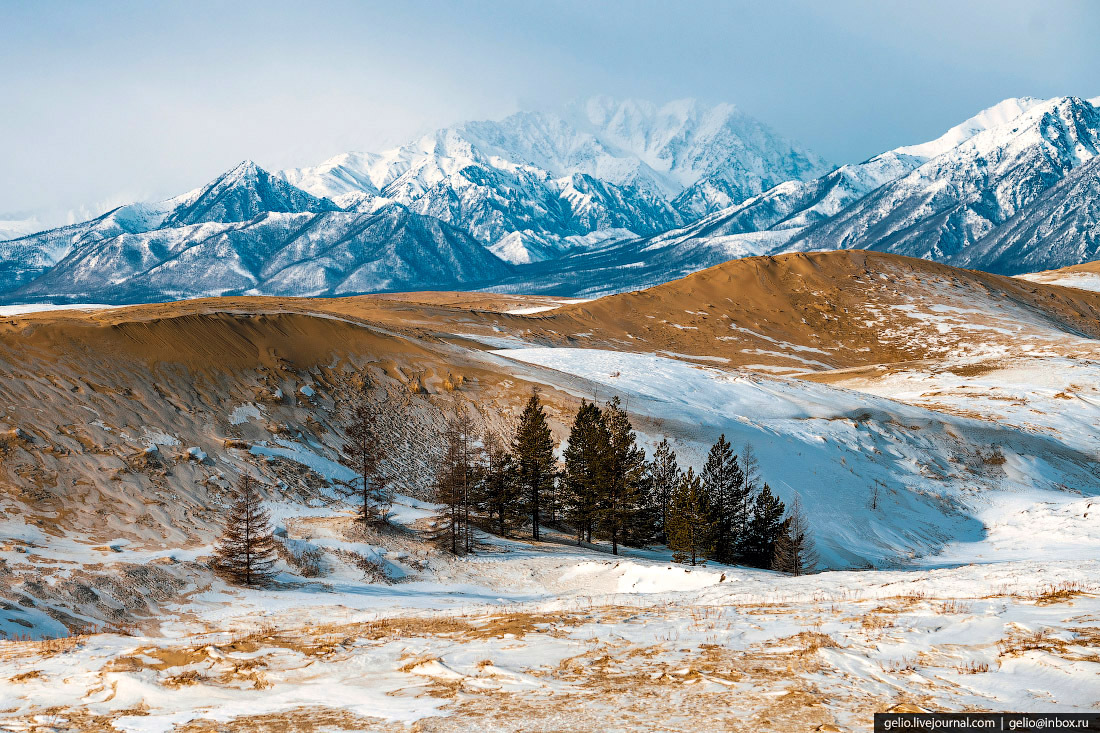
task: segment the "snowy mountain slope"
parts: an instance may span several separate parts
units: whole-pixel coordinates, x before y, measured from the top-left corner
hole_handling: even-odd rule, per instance
[[[1077,97],[1056,98],[1029,108],[1018,117],[981,132],[901,178],[888,183],[835,216],[800,234],[789,246],[799,250],[846,248],[874,249],[951,262],[966,259],[965,250],[1032,203],[1072,171],[1096,156],[1100,142],[1100,109]],[[1002,271],[1022,271],[1024,263],[1012,263],[1003,256],[999,258]],[[985,267],[987,260],[973,256],[965,261],[972,267]]]
[[[368,197],[382,196],[467,229],[499,253],[516,252],[513,262],[535,261],[569,248],[565,238],[619,227],[641,235],[654,234],[740,200],[788,179],[813,177],[825,168],[823,162],[727,104],[709,108],[689,99],[658,107],[643,101],[596,98],[558,112],[519,112],[498,122],[471,122],[438,131],[402,147],[381,154],[355,153],[343,154],[312,168],[283,171],[279,175],[317,196],[342,197],[359,190]],[[514,242],[498,247],[501,238],[519,232],[540,243],[541,247],[524,251]]]
[[[334,200],[350,193],[367,193],[375,195],[380,194],[380,183],[376,183],[374,176],[382,174],[380,162],[381,156],[371,153],[350,152],[335,156],[316,166],[279,171],[275,174],[299,189],[323,198],[327,197]]]
[[[498,257],[513,263],[531,263],[558,258],[563,252],[581,252],[638,235],[652,235],[680,225],[702,212],[699,196],[728,203],[794,177],[809,177],[821,171],[823,162],[727,105],[708,107],[687,100],[659,107],[644,102],[601,99],[574,105],[558,113],[521,112],[498,122],[472,122],[434,132],[402,147],[379,154],[347,153],[314,167],[271,174],[247,160],[201,188],[157,204],[123,207],[115,217],[127,216],[135,220],[118,227],[111,219],[43,232],[0,247],[0,272],[6,276],[4,293],[23,287],[75,250],[121,235],[156,234],[116,243],[115,254],[129,253],[135,261],[109,264],[113,245],[98,246],[93,258],[74,269],[72,263],[26,293],[46,298],[45,284],[58,288],[59,298],[82,292],[96,282],[117,292],[183,295],[229,292],[261,284],[256,267],[246,264],[279,245],[262,239],[273,235],[286,244],[275,219],[262,221],[267,215],[347,211],[373,215],[393,203],[466,231]],[[165,256],[186,250],[199,257],[193,241],[217,234],[235,239],[234,255],[205,269],[200,264],[175,270],[185,278],[174,282],[169,272],[132,288],[122,287],[117,278],[134,277],[158,259],[141,250],[162,250]],[[385,282],[415,284],[410,271],[393,276],[352,280],[386,288]],[[323,264],[305,278],[323,291],[332,284]],[[686,195],[696,202],[682,211],[674,199]],[[248,237],[254,237],[255,258],[244,253]],[[464,273],[456,273],[449,286],[470,281]],[[188,229],[201,224],[235,225],[211,229]],[[93,261],[112,276],[94,274]],[[696,185],[707,187],[705,195],[690,191]],[[256,220],[256,229],[238,225]],[[314,291],[294,286],[290,292]],[[201,277],[188,282],[191,271]]]
[[[1093,497],[1100,493],[1100,487],[1088,464],[1090,452],[1071,450],[1046,437],[1002,428],[992,423],[953,417],[877,397],[805,382],[752,375],[731,375],[715,367],[693,365],[658,356],[589,349],[533,348],[495,351],[500,356],[595,381],[604,393],[619,395],[637,412],[654,420],[644,428],[654,445],[662,434],[675,436],[683,462],[700,468],[715,437],[723,432],[735,447],[752,443],[767,471],[767,479],[787,503],[799,496],[815,524],[815,539],[826,565],[833,567],[858,566],[862,561],[881,566],[936,552],[948,541],[977,542],[984,536],[981,523],[972,517],[1007,496],[1029,493],[1033,500],[1064,502],[1080,497],[1064,490],[1070,485]],[[998,446],[1010,470],[981,465],[980,452]],[[962,460],[974,466],[968,482],[958,482],[949,475]],[[876,484],[881,492],[880,502],[871,506]]]
[[[171,229],[199,223],[225,223],[247,221],[269,212],[315,212],[340,210],[333,202],[314,197],[285,183],[249,161],[244,161],[203,187],[160,202],[131,204],[117,208],[89,221],[44,231],[10,241],[0,241],[0,275],[4,276],[0,294],[14,290],[37,277],[58,263],[72,251],[125,234],[135,235],[160,229]],[[159,240],[171,239],[170,235],[162,235]],[[187,290],[181,282],[181,293]]]
[[[462,231],[433,218],[421,216],[392,204],[371,215],[343,212],[263,214],[248,222],[194,224],[139,233],[123,233],[81,245],[40,278],[7,295],[14,300],[62,300],[75,303],[92,297],[111,303],[137,302],[246,292],[291,295],[310,295],[448,288],[498,279],[509,275],[510,267]]]
[[[1019,98],[1008,98],[984,110],[953,127],[934,140],[923,143],[895,148],[892,152],[901,156],[911,156],[927,160],[947,152],[970,139],[979,133],[1011,122],[1029,110],[1048,100],[1031,97]]]
[[[954,147],[982,131],[1003,123],[1042,103],[1042,99],[1008,99],[955,126],[933,141],[888,151],[859,164],[844,165],[814,180],[788,180],[735,206],[725,208],[682,227],[640,240],[628,240],[594,252],[574,254],[561,263],[565,268],[552,266],[524,268],[516,281],[503,287],[510,292],[544,292],[553,294],[591,296],[650,287],[735,258],[785,251],[787,243],[815,223],[826,221],[877,188],[913,171],[933,156]]]
[[[930,159],[955,147],[981,132],[1012,119],[1043,101],[1031,98],[1007,99],[952,128],[936,139],[925,143],[897,148],[875,156],[863,163],[844,165],[814,180],[791,180],[780,184],[735,206],[717,212],[679,230],[665,233],[653,238],[654,243],[685,239],[691,237],[723,236],[768,230],[797,230],[830,218],[871,191],[910,172]]]
[[[993,272],[1016,273],[1057,268],[1069,263],[1083,263],[1100,258],[1100,155],[1067,174],[1065,178],[1046,191],[1029,206],[958,255],[953,262],[964,267],[978,267]]]
[[[268,213],[298,213],[340,210],[338,206],[330,201],[317,198],[270,174],[250,161],[244,161],[202,188],[169,201],[172,209],[160,224],[161,228],[179,227],[194,224],[219,222],[223,223],[247,221]]]
[[[828,168],[825,161],[786,140],[769,128],[728,104],[707,107],[694,100],[678,100],[659,107],[646,102],[599,97],[572,105],[567,114],[578,128],[588,130],[607,145],[627,152],[644,163],[649,171],[654,171],[669,192],[681,189],[673,203],[686,218],[695,218],[739,202],[784,180],[810,178]],[[599,177],[619,182],[615,177],[594,173]]]
[[[407,209],[463,231],[516,269],[488,268],[493,275],[471,279],[466,271],[446,279],[433,264],[424,287],[490,287],[498,291],[590,296],[645,288],[731,259],[767,253],[828,248],[873,248],[1010,273],[1077,262],[1092,256],[1087,239],[1095,194],[1088,172],[1071,174],[1095,155],[1100,129],[1100,111],[1077,97],[1044,100],[1007,99],[925,143],[902,147],[805,181],[816,162],[733,109],[682,102],[664,106],[599,99],[554,113],[522,112],[499,122],[473,122],[439,131],[384,154],[343,154],[317,167],[270,174],[247,161],[199,189],[158,204],[127,206],[93,221],[0,243],[0,271],[10,284],[4,299],[47,299],[51,287],[62,297],[110,301],[88,289],[92,284],[155,298],[287,287],[286,293],[349,292],[354,282],[369,288],[420,287],[410,259],[397,275],[344,278],[345,269],[321,258],[312,271],[308,260],[294,260],[292,269],[278,278],[264,270],[273,251],[288,245],[295,214],[343,213],[372,216],[404,201]],[[724,174],[743,182],[745,195],[773,174],[783,182],[695,221],[697,211],[676,202],[695,186],[721,186]],[[211,266],[162,268],[130,289],[117,278],[136,277],[164,257],[187,250],[198,259],[194,241],[216,235],[234,240],[232,257],[210,249]],[[75,250],[123,235],[133,235],[28,289],[22,297],[12,295]],[[315,230],[341,237],[346,216],[333,216]],[[431,252],[446,238],[419,226]],[[1044,197],[1044,193],[1068,176],[1073,182]],[[125,251],[134,262],[109,263]],[[302,251],[324,250],[319,239]],[[94,273],[100,265],[116,279]]]
[[[510,277],[485,289],[493,292],[543,294],[567,297],[593,297],[639,290],[665,283],[715,265],[777,249],[791,236],[787,233],[766,231],[724,236],[688,237],[681,241],[668,240],[656,244],[647,239],[632,237],[589,250],[565,255],[557,259],[520,265]]]
[[[694,100],[680,100],[661,106],[642,101],[597,97],[581,102],[575,102],[558,111],[522,111],[499,121],[478,121],[445,128],[402,147],[380,154],[348,153],[312,168],[283,171],[285,179],[318,196],[340,195],[356,187],[384,192],[399,177],[415,170],[418,180],[453,172],[469,164],[490,161],[493,166],[505,169],[521,166],[542,170],[557,179],[581,173],[617,186],[631,186],[672,199],[703,180],[739,191],[737,201],[790,178],[805,178],[825,168],[824,162],[728,104],[708,107]]]
[[[158,227],[169,209],[164,204],[142,204],[138,203],[117,208],[89,221],[53,229],[12,240],[0,242],[0,297],[48,271],[75,248],[87,243],[99,241],[128,233],[141,233]]]
[[[154,205],[137,204],[117,209],[95,220],[0,244],[0,262],[10,266],[12,288],[2,295],[6,300],[127,303],[248,292],[305,295],[460,287],[500,279],[512,274],[509,266],[464,232],[437,218],[420,215],[382,199],[346,212],[329,200],[313,197],[247,160],[201,188]]]
[[[547,179],[544,173],[521,167],[505,171],[493,166],[468,165],[421,191],[422,181],[410,172],[398,178],[385,191],[385,198],[403,203],[417,213],[434,217],[464,229],[501,255],[515,251],[516,242],[505,248],[501,242],[518,234],[525,241],[540,242],[543,249],[524,247],[508,257],[512,262],[526,262],[558,256],[579,238],[596,231],[623,229],[631,232],[652,233],[680,223],[679,215],[664,201],[630,186],[621,187],[578,174],[562,179]]]

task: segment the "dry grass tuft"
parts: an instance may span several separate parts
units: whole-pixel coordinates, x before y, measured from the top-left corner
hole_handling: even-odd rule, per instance
[[[357,552],[341,548],[330,549],[333,554],[362,571],[364,575],[364,580],[369,583],[386,584],[392,581],[385,572],[384,566],[380,563]]]
[[[300,576],[312,578],[322,575],[322,568],[321,563],[323,555],[322,550],[299,543],[290,544],[284,541],[275,542],[275,548],[280,558],[296,570]]]
[[[840,645],[830,636],[826,634],[814,631],[803,631],[790,638],[801,644],[803,653],[813,653],[823,648],[840,648]]]
[[[896,622],[894,619],[871,612],[862,618],[861,624],[864,629],[875,630],[896,627]]]
[[[910,658],[904,658],[892,660],[884,660],[879,663],[882,670],[888,673],[895,674],[907,673],[915,671],[918,665],[918,659],[914,657]]]
[[[176,688],[193,685],[205,682],[209,679],[206,676],[197,670],[186,670],[186,671],[173,675],[167,677],[161,681],[161,684],[170,688]]]
[[[88,638],[86,634],[75,634],[70,636],[43,640],[32,640],[28,638],[15,638],[5,641],[0,641],[0,661],[12,660],[31,656],[48,657],[73,651],[82,647]]]
[[[1078,582],[1069,581],[1045,586],[1039,591],[1033,597],[1037,605],[1047,605],[1067,601],[1073,598],[1085,595],[1087,592],[1084,586]]]
[[[962,665],[958,665],[954,668],[961,674],[974,674],[985,673],[989,671],[990,667],[989,662],[982,662],[972,661]]]
[[[969,614],[972,610],[972,604],[960,602],[952,599],[943,602],[938,608],[939,613],[944,614]]]
[[[399,671],[405,673],[414,673],[418,667],[435,662],[442,663],[441,657],[426,655],[421,656],[417,656],[399,667]]]
[[[1030,651],[1040,651],[1054,654],[1064,652],[1066,648],[1065,642],[1053,636],[1050,629],[1042,629],[1036,632],[1016,634],[1001,640],[997,644],[1000,656],[1017,656]]]

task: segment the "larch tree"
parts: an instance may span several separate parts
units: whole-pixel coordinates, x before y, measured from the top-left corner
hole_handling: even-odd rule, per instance
[[[734,497],[735,515],[734,530],[738,539],[736,553],[743,562],[748,552],[746,544],[749,540],[750,534],[750,526],[754,515],[757,497],[762,487],[762,478],[759,466],[759,462],[753,447],[749,442],[743,446],[740,456],[740,466],[743,477],[743,487]]]
[[[433,486],[435,502],[442,508],[436,518],[436,537],[453,555],[458,555],[465,544],[460,541],[463,536],[461,504],[461,443],[458,431],[452,423],[448,422],[443,435],[444,447],[434,477]]]
[[[258,481],[249,475],[242,474],[237,484],[235,497],[226,514],[224,529],[215,549],[215,568],[233,582],[250,586],[267,585],[274,576],[272,569],[276,558],[275,540],[268,513],[263,507]]]
[[[514,460],[515,477],[524,495],[532,524],[532,539],[540,540],[540,522],[543,518],[541,502],[554,491],[556,468],[554,453],[554,443],[543,406],[536,391],[533,391],[519,419],[512,445],[512,453]]]
[[[672,498],[667,529],[670,547],[675,562],[684,563],[690,562],[691,565],[704,564],[711,549],[710,543],[713,532],[710,509],[699,477],[695,473],[691,467],[682,475]]]
[[[608,478],[611,436],[604,414],[596,404],[583,401],[574,419],[567,445],[563,452],[564,468],[561,479],[567,521],[576,529],[578,543],[592,541],[593,530],[598,519],[601,493]]]
[[[450,551],[456,555],[466,555],[473,550],[472,529],[470,519],[471,510],[480,486],[480,448],[472,436],[473,424],[468,412],[458,407],[455,417],[448,421],[443,435],[444,449],[435,477],[436,502],[443,506],[437,522],[442,525],[441,534]]]
[[[668,543],[667,530],[669,513],[673,494],[680,480],[681,472],[674,452],[666,437],[657,446],[648,467],[648,476],[647,487],[650,493],[649,502],[655,512],[655,523],[659,540]]]
[[[819,562],[805,514],[802,508],[800,500],[796,497],[788,517],[782,522],[778,536],[775,542],[771,568],[776,570],[794,575],[802,575],[813,571]]]
[[[364,523],[379,519],[385,522],[393,500],[386,477],[380,465],[386,457],[384,431],[382,427],[382,407],[372,401],[369,391],[371,383],[367,377],[364,386],[352,399],[346,409],[345,442],[341,448],[340,463],[355,473],[352,478],[336,482],[343,487],[346,497],[355,497],[360,506],[359,517]]]

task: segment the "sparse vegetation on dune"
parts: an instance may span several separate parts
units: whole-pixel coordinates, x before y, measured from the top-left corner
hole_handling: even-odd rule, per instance
[[[669,730],[698,730],[704,723],[776,731],[861,729],[875,709],[993,709],[1050,686],[1044,705],[1078,707],[1095,698],[1096,641],[1094,450],[1088,380],[1097,297],[865,252],[735,262],[650,291],[522,315],[523,298],[410,294],[326,300],[235,298],[5,319],[0,329],[0,632],[0,726],[30,727],[48,715],[60,730],[111,730],[129,718],[179,731],[348,729],[527,730],[531,720],[549,730],[636,729],[659,717]],[[218,535],[254,521],[264,544],[255,567],[214,574]],[[253,511],[231,512],[245,476],[255,478]],[[1020,386],[1039,362],[1048,365],[1043,389]],[[224,564],[249,543],[235,540],[220,553]]]

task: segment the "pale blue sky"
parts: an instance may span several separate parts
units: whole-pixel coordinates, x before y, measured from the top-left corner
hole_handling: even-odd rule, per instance
[[[522,104],[550,105],[595,93],[660,101],[691,96],[710,102],[729,101],[836,162],[858,161],[890,147],[922,141],[1007,96],[1100,95],[1100,3],[1084,0],[964,2],[960,0],[780,2],[428,2],[400,0],[389,2],[23,2],[0,0],[0,217],[31,213],[51,218],[82,205],[97,208],[125,200],[172,195],[201,184],[245,157],[271,168],[312,164],[341,151],[381,149],[434,127],[465,119],[503,116]]]

